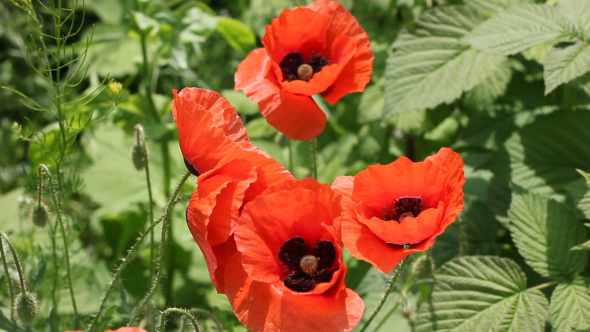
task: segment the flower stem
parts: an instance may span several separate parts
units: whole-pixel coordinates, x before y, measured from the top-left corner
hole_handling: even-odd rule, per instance
[[[11,311],[10,318],[14,321],[16,317],[15,315],[14,308],[14,290],[10,276],[10,274],[6,258],[6,253],[4,249],[4,243],[3,239],[4,237],[4,233],[2,233],[2,237],[0,237],[0,255],[2,259],[2,261],[5,273],[5,277],[9,294],[10,304],[10,309]]]
[[[53,203],[55,207],[57,219],[63,239],[65,251],[66,269],[69,289],[72,302],[72,306],[74,311],[75,316],[78,316],[78,312],[75,297],[72,279],[69,252],[69,243],[62,218],[58,198],[51,179],[51,173],[46,165],[42,164],[40,166],[47,175],[47,181],[49,188],[49,192],[51,192],[52,196]]]
[[[137,240],[128,251],[126,256],[122,260],[121,264],[116,268],[115,273],[104,294],[103,295],[98,311],[94,316],[87,329],[88,332],[93,332],[96,327],[97,322],[104,309],[107,300],[113,290],[116,283],[119,279],[123,271],[137,252],[141,244],[147,236],[157,225],[168,217],[172,209],[177,202],[176,197],[180,189],[191,173],[187,172],[179,182],[173,194],[170,198],[161,217],[151,223],[139,237]]]
[[[359,332],[364,332],[368,327],[382,308],[391,292],[396,281],[405,267],[409,259],[405,258],[398,266],[394,271],[385,291],[382,296],[380,301],[371,315],[368,319],[364,324]]]
[[[133,326],[145,308],[147,304],[160,286],[161,280],[162,269],[165,265],[166,243],[166,234],[170,224],[171,217],[170,213],[176,201],[176,198],[182,186],[191,174],[190,172],[187,172],[176,187],[166,207],[160,220],[163,221],[162,225],[160,249],[160,253],[158,262],[155,267],[155,275],[150,289],[146,294],[144,298],[132,315],[127,325],[129,326]]]
[[[4,232],[0,232],[0,237],[4,239],[8,246],[10,251],[11,251],[16,268],[17,268],[17,272],[19,277],[19,281],[21,286],[21,293],[25,293],[27,292],[26,287],[24,280],[24,272],[22,268],[18,254],[15,247],[12,245],[7,236]],[[6,275],[7,279],[10,279],[10,275]]]
[[[289,162],[289,170],[290,172],[294,172],[293,163],[294,163],[293,156],[293,148],[292,139],[288,138],[290,137],[285,137],[287,141],[288,150]]]
[[[158,329],[155,331],[160,332],[166,331],[165,330],[166,315],[171,313],[175,313],[180,314],[188,318],[191,323],[194,332],[195,331],[202,332],[202,330],[199,325],[197,319],[191,314],[187,311],[183,309],[177,308],[168,308],[161,313],[160,318],[160,323]]]
[[[317,173],[317,138],[315,138],[309,141],[311,155],[310,153],[311,165],[311,177],[315,179],[317,179],[318,174]]]

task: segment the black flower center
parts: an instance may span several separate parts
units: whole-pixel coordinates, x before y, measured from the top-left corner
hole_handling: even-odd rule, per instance
[[[333,243],[328,240],[321,240],[313,245],[308,245],[303,238],[298,236],[285,241],[281,247],[278,254],[279,258],[286,266],[285,275],[283,279],[284,285],[290,289],[297,292],[307,292],[313,290],[317,284],[330,281],[335,270],[330,270],[336,259],[336,249]]]
[[[309,81],[315,73],[319,72],[324,66],[329,65],[329,60],[324,57],[320,54],[316,52],[312,52],[307,62],[304,59],[302,54],[298,52],[290,52],[282,59],[279,65],[284,75],[284,81],[289,81],[298,80]]]
[[[383,221],[396,221],[399,223],[401,223],[405,217],[417,217],[426,207],[422,201],[421,197],[413,197],[407,196],[396,199],[393,205],[383,208],[380,215]]]

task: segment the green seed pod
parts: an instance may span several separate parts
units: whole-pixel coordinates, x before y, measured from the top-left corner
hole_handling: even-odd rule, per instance
[[[42,228],[47,224],[49,213],[47,207],[43,204],[42,203],[34,206],[32,212],[32,220],[35,225]]]
[[[23,325],[27,326],[31,326],[35,319],[38,313],[39,305],[37,297],[34,293],[25,292],[19,294],[16,299],[15,303],[16,311],[18,318],[22,321]]]
[[[426,254],[423,254],[418,257],[414,261],[411,266],[411,272],[415,279],[423,279],[432,277],[434,268],[432,259]]]

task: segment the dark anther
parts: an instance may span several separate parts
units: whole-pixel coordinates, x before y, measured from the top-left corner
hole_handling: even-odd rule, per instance
[[[336,259],[336,249],[333,243],[328,240],[323,240],[319,241],[314,245],[308,246],[303,238],[298,236],[285,241],[279,250],[279,258],[286,265],[285,276],[283,280],[284,285],[290,289],[297,292],[306,292],[314,289],[317,284],[330,281],[334,272],[337,268],[333,269],[332,266]]]
[[[316,52],[312,52],[307,62],[304,59],[302,54],[298,52],[290,52],[282,59],[279,65],[283,73],[284,81],[302,80],[309,81],[315,73],[319,72],[324,66],[329,65],[329,60],[322,56]]]
[[[421,197],[408,197],[410,196],[398,198],[394,203],[394,206],[390,207],[386,207],[382,209],[381,214],[381,219],[384,221],[389,221],[393,220],[401,223],[404,218],[409,217],[416,217],[426,208],[422,201]]]
[[[201,174],[185,157],[184,160],[185,165],[189,172],[198,177]]]
[[[279,65],[284,75],[284,81],[289,81],[298,80],[299,78],[297,74],[297,71],[300,65],[302,65],[304,62],[302,54],[298,52],[291,52],[286,55],[281,61]]]
[[[305,242],[303,238],[299,237],[294,237],[283,243],[279,251],[279,257],[281,261],[290,267],[295,268],[299,268],[301,258],[307,254],[307,250]]]

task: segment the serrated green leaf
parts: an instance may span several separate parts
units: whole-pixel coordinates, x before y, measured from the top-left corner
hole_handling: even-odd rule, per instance
[[[461,40],[462,37],[482,21],[483,17],[474,10],[464,6],[450,6],[433,9],[425,13],[418,19],[416,29],[404,29],[393,44],[394,51],[387,60],[386,71],[384,118],[388,119],[391,115],[420,109],[431,108],[443,103],[449,103],[459,97],[463,92],[471,89],[491,75],[502,64],[503,58],[480,53]]]
[[[416,331],[464,331],[468,332],[477,331],[543,331],[548,313],[548,302],[544,295],[538,290],[526,289],[526,277],[518,265],[509,259],[492,256],[465,256],[446,263],[435,275],[436,282],[433,291],[431,301],[423,304],[418,312],[416,322]]]
[[[505,11],[498,13],[465,36],[464,40],[468,42],[475,48],[483,52],[499,55],[511,55],[522,51],[532,46],[542,43],[576,35],[573,31],[574,27],[568,20],[557,8],[547,5],[525,4],[527,5],[514,6]]]
[[[378,120],[382,118],[384,103],[383,80],[381,80],[377,83],[368,86],[362,94],[360,100],[358,110],[358,119],[359,123],[366,123]]]
[[[509,61],[503,61],[499,66],[499,68],[474,88],[465,94],[465,103],[470,106],[478,110],[482,110],[490,107],[496,98],[504,94],[512,76],[512,70]]]
[[[491,16],[498,12],[502,11],[506,9],[511,6],[520,4],[531,3],[531,0],[466,0],[465,3],[469,6],[474,8],[483,14],[487,16]]]
[[[230,45],[233,48],[243,53],[243,54],[247,54],[254,46],[256,42],[256,38],[254,34],[250,28],[241,22],[237,20],[229,18],[223,18],[218,22],[217,29]]]
[[[548,53],[545,58],[544,68],[545,96],[552,91],[558,86],[568,82],[590,71],[590,44],[582,42],[578,42],[563,48],[553,47]]]
[[[582,271],[588,256],[586,252],[573,251],[569,249],[587,240],[585,232],[581,224],[567,206],[542,196],[529,193],[530,194],[513,194],[509,212],[509,228],[514,242],[519,252],[524,258],[527,264],[542,276],[560,280],[570,277]]]
[[[590,298],[588,281],[580,277],[569,283],[562,283],[557,286],[553,292],[549,309],[550,311],[550,322],[556,331],[564,332],[575,331],[585,331],[590,330]]]
[[[507,140],[505,145],[510,158],[511,179],[514,184],[528,191],[563,199],[564,195],[571,197],[576,204],[590,197],[589,191],[584,180],[574,169],[586,169],[590,163],[590,135],[590,112],[582,112],[558,111],[548,115],[538,116],[535,121],[516,132]],[[588,219],[590,215],[585,214]]]
[[[561,11],[565,15],[575,24],[577,30],[581,32],[583,36],[585,36],[584,40],[588,41],[590,38],[590,1],[584,0],[557,0],[557,6]]]

